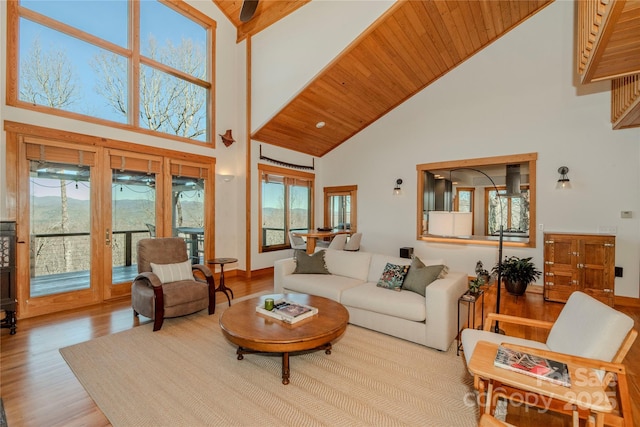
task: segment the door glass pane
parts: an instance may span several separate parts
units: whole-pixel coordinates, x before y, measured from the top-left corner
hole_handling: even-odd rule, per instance
[[[112,180],[112,228],[111,232],[112,262],[112,283],[120,283],[130,281],[137,275],[137,243],[141,238],[155,237],[155,206],[156,194],[155,175],[142,172],[122,171],[113,171]]]
[[[262,180],[262,227],[263,247],[285,244],[285,212],[284,208],[285,192],[285,186],[283,182]]]
[[[331,196],[329,201],[330,205],[329,209],[330,213],[330,225],[332,228],[347,229],[351,228],[350,220],[351,214],[351,197],[348,195],[339,195],[335,196]]]
[[[30,260],[30,297],[36,297],[90,288],[91,235],[90,167],[40,161],[30,161],[30,245],[31,249]]]
[[[306,185],[294,185],[289,186],[289,230],[305,230],[310,228],[310,212],[309,208],[310,204],[310,188]]]
[[[173,208],[172,213],[173,235],[184,238],[187,243],[187,249],[193,264],[204,263],[204,179],[197,179],[195,178],[172,176],[172,198]]]
[[[461,190],[459,191],[458,192],[458,211],[461,212],[471,212],[471,192],[467,190]]]

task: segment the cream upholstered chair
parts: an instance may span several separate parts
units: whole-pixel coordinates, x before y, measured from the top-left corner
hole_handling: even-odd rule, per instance
[[[154,320],[154,331],[159,330],[162,326],[164,318],[176,317],[191,314],[207,308],[209,314],[213,314],[215,309],[215,284],[213,275],[209,268],[203,265],[192,265],[188,254],[185,239],[175,237],[173,238],[155,238],[141,239],[137,244],[138,275],[133,281],[131,291],[132,306],[135,316],[141,314]]]
[[[583,293],[575,291],[570,296],[555,322],[551,322],[493,313],[488,315],[483,330],[464,329],[461,338],[465,358],[468,366],[478,341],[487,341],[498,344],[507,343],[525,347],[580,357],[594,362],[601,361],[620,364],[630,349],[638,334],[634,328],[634,319]],[[501,325],[510,323],[549,330],[546,342],[542,342],[498,334],[491,331],[493,321],[499,321]],[[623,415],[631,413],[628,389],[618,389],[618,395]],[[608,373],[602,380],[606,385],[612,380],[612,376]]]
[[[329,249],[339,250],[343,250],[346,244],[347,240],[347,234],[338,234],[332,239],[328,246]]]
[[[306,243],[305,241],[302,237],[294,235],[290,230],[289,234],[288,232],[289,236],[290,244],[292,249],[297,249],[306,250]]]
[[[351,236],[347,242],[343,250],[348,251],[359,251],[362,237],[362,233],[357,232],[352,235]]]

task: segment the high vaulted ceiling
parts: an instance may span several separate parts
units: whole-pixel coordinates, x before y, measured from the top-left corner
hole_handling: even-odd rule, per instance
[[[259,1],[253,18],[247,22],[241,22],[239,17],[243,2],[242,0],[213,0],[214,2],[234,25],[237,29],[237,40],[238,42],[244,39],[249,35],[253,35],[257,33],[291,13],[312,0],[263,0]]]
[[[270,120],[252,135],[252,139],[316,156],[323,156],[489,44],[549,4],[552,0],[462,0],[458,1],[402,1],[395,4]],[[327,124],[322,128],[317,128],[316,123],[322,121]]]

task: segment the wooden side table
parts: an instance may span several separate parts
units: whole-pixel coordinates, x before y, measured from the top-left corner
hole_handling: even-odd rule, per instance
[[[231,299],[234,298],[233,290],[225,286],[224,271],[224,265],[226,264],[235,263],[239,261],[235,258],[216,258],[211,260],[207,260],[208,264],[220,265],[220,276],[219,285],[214,292],[220,292],[224,293],[228,300],[229,306],[231,305],[230,302]],[[229,297],[228,291],[232,295]]]
[[[459,357],[459,353],[462,348],[462,344],[460,338],[462,330],[460,326],[460,314],[461,304],[462,306],[465,302],[467,306],[467,317],[466,328],[476,328],[475,321],[476,303],[480,298],[481,302],[481,318],[484,322],[484,290],[480,289],[477,294],[471,294],[468,289],[458,300],[457,323],[457,331],[456,342],[457,346],[456,353]],[[481,324],[478,328],[479,329],[483,328]]]

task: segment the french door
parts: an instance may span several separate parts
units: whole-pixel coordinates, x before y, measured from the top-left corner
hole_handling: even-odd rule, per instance
[[[214,241],[215,159],[128,144],[125,149],[96,145],[90,137],[86,143],[68,142],[65,134],[48,131],[57,137],[27,135],[8,132],[7,145],[7,197],[10,214],[17,219],[17,277],[18,317],[25,318],[75,308],[129,295],[131,283],[137,274],[137,242],[144,238],[177,236],[185,239],[191,261],[202,263],[214,257]]]
[[[108,164],[109,184],[106,189],[110,202],[102,213],[106,226],[104,232],[104,276],[106,285],[104,287],[104,300],[129,294],[132,280],[137,274],[137,242],[141,239],[162,235],[162,222],[158,223],[157,218],[161,218],[162,192],[156,189],[163,188],[162,157],[111,149],[106,151],[105,160]]]
[[[98,161],[102,150],[97,147],[84,146],[25,137],[20,139],[18,147],[18,194],[27,195],[18,204],[18,230],[17,260],[18,296],[20,317],[29,317],[90,304],[100,301],[99,291],[100,287],[103,249],[97,238],[101,227],[99,216],[100,185],[96,185],[99,174]]]

